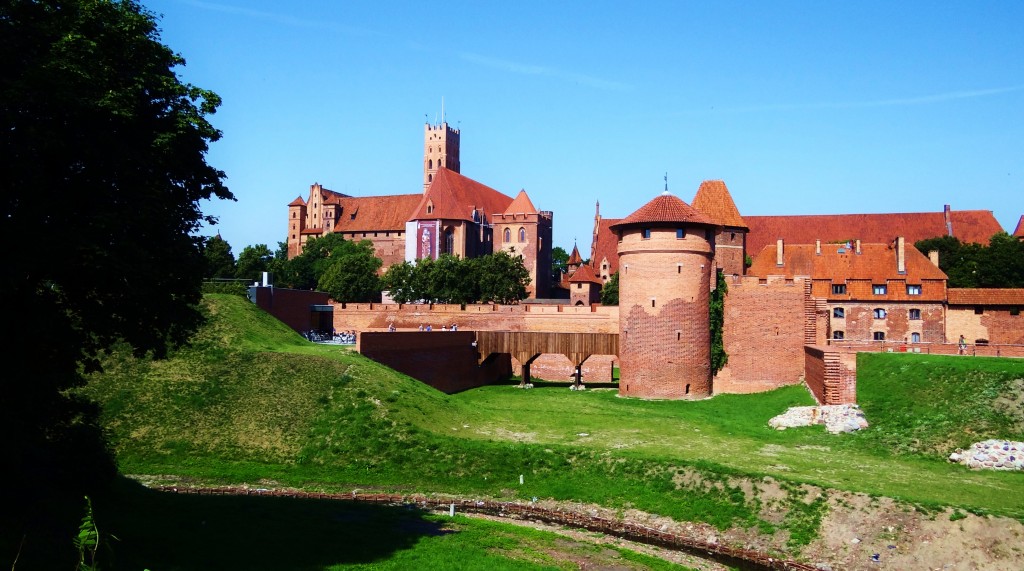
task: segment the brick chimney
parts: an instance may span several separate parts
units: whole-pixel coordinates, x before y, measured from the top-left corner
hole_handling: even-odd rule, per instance
[[[905,238],[899,235],[896,239],[897,268],[898,274],[906,274],[905,244]]]
[[[822,240],[818,239],[815,242],[816,248],[815,253],[820,256],[821,254],[821,241]]]
[[[776,263],[777,267],[781,267],[784,265],[783,246],[783,239],[778,239],[776,246]]]
[[[859,256],[862,252],[861,245],[861,241],[862,240],[858,239],[855,242],[855,253]]]
[[[928,257],[931,262],[937,267],[939,267],[939,250],[932,250],[928,252]]]
[[[943,211],[944,219],[944,223],[946,228],[947,236],[953,236],[952,222],[951,220],[950,205],[946,204]]]

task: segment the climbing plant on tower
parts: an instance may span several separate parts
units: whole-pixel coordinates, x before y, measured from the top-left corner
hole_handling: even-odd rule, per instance
[[[723,340],[724,310],[724,303],[728,287],[724,273],[718,270],[716,280],[716,288],[711,293],[709,305],[711,341],[711,369],[712,375],[716,374],[728,363],[728,355],[725,350]]]

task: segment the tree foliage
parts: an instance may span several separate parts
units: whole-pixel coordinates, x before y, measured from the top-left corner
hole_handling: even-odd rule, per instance
[[[254,246],[246,246],[239,255],[237,260],[235,277],[252,281],[258,280],[261,276],[262,272],[271,271],[271,266],[275,258],[274,254],[266,244],[258,244]]]
[[[615,272],[604,285],[601,292],[601,305],[616,306],[619,304],[619,273]]]
[[[206,163],[207,146],[221,135],[207,120],[221,102],[216,94],[179,81],[174,69],[185,61],[161,43],[154,16],[132,0],[4,0],[0,5],[0,152],[5,166],[0,171],[0,234],[7,244],[19,244],[5,255],[0,295],[11,310],[3,312],[2,328],[10,334],[5,351],[31,367],[25,374],[4,374],[0,430],[9,446],[0,463],[10,490],[30,483],[41,498],[51,486],[76,495],[112,473],[89,415],[95,411],[65,391],[83,382],[82,372],[97,369],[99,353],[116,342],[126,341],[139,353],[163,354],[171,343],[184,341],[200,321],[200,285],[206,268],[198,229],[215,220],[202,214],[199,201],[212,198],[234,199],[223,183],[224,174]],[[14,514],[24,497],[3,505],[7,515]]]
[[[551,253],[552,266],[551,273],[551,277],[552,283],[556,284],[560,283],[563,274],[567,273],[567,263],[570,255],[561,247],[553,247]]]
[[[203,248],[204,256],[206,260],[206,272],[205,276],[209,278],[234,278],[236,271],[236,262],[230,246],[227,241],[218,234],[206,239]]]
[[[915,243],[915,247],[926,255],[933,250],[939,252],[939,268],[948,275],[948,287],[963,288],[1017,288],[1024,287],[1024,243],[1002,231],[992,236],[987,246],[971,243],[963,243],[952,235],[924,240]]]
[[[342,240],[334,246],[320,262],[318,267],[323,268],[318,278],[317,286],[319,290],[327,292],[334,300],[342,302],[380,302],[381,285],[377,272],[382,265],[382,261],[376,257],[372,242],[365,240],[357,242]]]
[[[383,288],[389,290],[392,298],[399,303],[408,303],[418,301],[441,303],[455,303],[490,302],[506,304],[516,303],[527,296],[526,286],[530,283],[529,273],[518,256],[514,257],[505,252],[499,252],[494,254],[472,259],[463,259],[447,254],[442,255],[436,260],[427,258],[418,260],[416,264],[405,262],[391,266],[382,277]]]

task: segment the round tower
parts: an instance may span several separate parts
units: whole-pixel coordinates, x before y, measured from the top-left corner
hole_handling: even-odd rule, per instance
[[[710,358],[709,303],[711,280],[714,270],[714,235],[716,223],[667,191],[609,228],[618,236],[619,275],[620,395],[650,398],[679,399],[698,399],[712,395]]]

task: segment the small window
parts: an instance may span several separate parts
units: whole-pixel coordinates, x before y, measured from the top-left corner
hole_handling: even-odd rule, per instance
[[[974,313],[977,315],[983,315],[984,313],[984,307],[982,306],[975,306],[974,309]]]
[[[838,330],[837,331],[833,331],[833,336],[831,337],[835,340],[842,340],[846,337],[844,331]]]
[[[677,228],[676,231],[676,237],[677,239],[681,239],[685,238],[685,230],[682,228]]]
[[[909,319],[912,320],[920,320],[921,318],[921,313],[920,309],[919,309],[914,308],[909,310]]]
[[[433,206],[432,202],[428,202],[426,209],[427,214],[432,214],[433,210]],[[353,218],[354,220],[354,215]]]
[[[643,229],[643,233],[642,235],[643,239],[650,239],[651,235],[651,231],[648,227]]]
[[[832,284],[832,293],[835,295],[839,295],[846,294],[846,284]]]
[[[908,295],[921,295],[921,285],[907,285],[906,290]]]
[[[511,242],[511,230],[507,228],[504,231],[503,236],[504,242]]]
[[[842,307],[836,307],[833,311],[833,317],[836,318],[845,318],[845,309]]]
[[[920,343],[921,341],[921,337],[920,333],[915,332],[911,334],[911,343]]]
[[[582,289],[582,285],[584,284],[580,283],[577,283],[577,289]]]
[[[1011,307],[1009,310],[1009,315],[1012,316],[1019,316],[1020,314],[1020,307]]]
[[[873,295],[886,295],[887,291],[887,286],[884,284],[872,284]]]
[[[518,232],[518,238],[521,243],[526,241],[526,231],[524,228],[520,228]]]
[[[875,308],[873,311],[873,315],[875,319],[885,319],[887,314],[886,310],[883,308]]]
[[[878,341],[884,341],[885,339],[885,332],[877,331],[873,333],[873,340]]]

